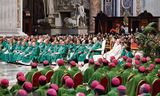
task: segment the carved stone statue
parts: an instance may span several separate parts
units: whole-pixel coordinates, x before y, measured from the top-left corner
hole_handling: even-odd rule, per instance
[[[72,17],[71,18],[67,17],[64,19],[65,25],[65,26],[69,28],[74,28],[79,26],[77,26],[77,22],[76,18]]]
[[[54,3],[53,2],[55,1],[51,0],[43,0],[44,6],[45,11],[44,9],[44,11],[46,15],[47,16],[55,14],[54,13]]]
[[[48,18],[48,23],[53,23],[54,15],[53,17],[54,11],[54,1],[52,0],[43,0],[44,4],[45,9],[44,7],[45,11],[45,17]]]
[[[79,4],[77,6],[77,26],[85,26],[86,22],[86,15],[83,5]]]
[[[53,0],[47,0],[48,2],[47,1],[48,7],[48,15],[52,14],[53,16],[54,12],[54,5]]]
[[[75,27],[85,27],[86,25],[86,15],[83,5],[79,5],[81,4],[80,3],[76,4],[76,6],[75,10],[71,13],[71,17],[66,17],[64,20],[66,28],[67,27],[71,28],[72,26],[72,28]]]

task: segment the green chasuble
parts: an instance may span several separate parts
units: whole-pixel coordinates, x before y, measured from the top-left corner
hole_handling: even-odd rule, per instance
[[[34,74],[35,73],[39,70],[36,68],[32,69],[25,75],[27,81],[31,82],[32,81],[32,77]]]
[[[37,60],[39,55],[40,49],[39,51],[39,47],[33,47],[33,48],[28,54],[24,54],[26,55],[22,58],[22,62],[27,63],[31,62],[29,61]]]
[[[128,51],[126,55],[127,57],[131,58],[135,57],[134,56],[131,51]]]
[[[48,59],[46,57],[49,55],[47,54],[50,48],[51,48],[51,44],[49,43],[50,44],[46,44],[46,45],[42,47],[42,46],[38,46],[41,48],[41,47],[44,49],[40,49],[40,53],[38,59],[39,62],[43,62],[43,61]]]
[[[121,54],[121,57],[126,55],[126,49],[124,47]]]
[[[6,47],[7,45],[6,49],[7,47],[6,51],[1,55],[3,55],[2,60],[6,62],[12,62],[13,57],[12,59],[13,56],[13,51],[14,49],[13,46],[14,48],[13,44],[7,44]]]
[[[89,87],[91,85],[92,81],[96,80],[99,81],[102,79],[102,74],[100,72],[96,71],[97,72],[94,72],[92,76],[89,80],[88,85]]]
[[[138,74],[132,78],[129,82],[128,81],[126,85],[127,91],[127,95],[130,96],[136,96],[136,89],[138,84],[142,79],[143,81],[143,76],[144,78],[143,73],[140,73]]]
[[[77,68],[79,67],[72,67],[74,68],[70,68],[72,69],[68,71],[68,72],[72,78],[73,78],[76,73],[80,72],[81,71]]]
[[[59,88],[58,92],[58,96],[64,96],[61,94],[66,94],[66,89],[64,87],[60,87],[62,88]]]
[[[72,88],[69,89],[65,87],[61,87],[60,89],[59,87],[58,95],[56,96],[64,96],[64,94],[67,94],[69,96],[75,96],[76,93],[74,89]]]
[[[13,53],[14,53],[12,58],[14,59],[14,63],[15,62],[18,55],[19,53],[20,55],[22,45],[16,44],[15,45],[15,49],[14,47]]]
[[[76,53],[77,48],[76,44],[68,44],[68,49],[67,56],[67,60],[71,61],[72,60],[76,58],[75,55],[75,51]]]
[[[65,66],[60,66],[58,70],[56,70],[52,76],[51,81],[51,83],[56,84],[60,87],[62,87],[62,76],[67,73],[67,68],[66,70]]]
[[[119,96],[118,93],[118,92],[117,88],[112,88],[111,91],[108,92],[107,96]]]
[[[40,53],[43,52],[43,51],[45,47],[45,43],[43,41],[42,43],[38,43],[38,46],[40,50]]]
[[[79,52],[82,50],[79,50],[81,46],[79,43],[78,45],[76,45],[74,49],[71,50],[68,54],[68,58],[66,59],[71,60],[75,59],[78,60],[78,58],[80,54]]]
[[[0,87],[0,95],[3,96],[12,96],[12,95],[8,89],[9,88]]]
[[[89,57],[92,58],[93,58],[93,55],[100,55],[101,53],[101,51],[94,51],[97,49],[101,48],[102,46],[100,42],[98,40],[92,47],[90,51],[89,52]],[[92,53],[92,51],[93,51],[93,52]]]
[[[43,85],[45,86],[41,86],[36,90],[34,91],[33,96],[46,96],[47,92],[47,91],[49,87],[48,85]]]
[[[21,90],[22,85],[16,84],[15,85],[14,84],[10,90],[11,94],[14,96],[17,92],[20,88]]]
[[[14,53],[13,58],[13,62],[17,62],[15,61],[20,60],[22,59],[18,57],[21,57],[18,55],[20,55],[25,51],[26,47],[27,46],[20,46],[19,45],[20,49]]]
[[[160,69],[160,64],[156,64],[154,71],[153,69],[154,74],[157,74],[159,69]]]
[[[79,85],[78,87],[77,85],[76,92],[77,93],[81,92],[87,95],[88,93],[87,88],[86,90],[86,86],[82,85]]]
[[[133,58],[134,56],[131,51],[126,52],[126,49],[124,47],[121,54],[121,56],[126,56],[130,58]]]
[[[52,62],[56,62],[58,58],[59,59],[62,59],[63,58],[64,60],[67,54],[67,47],[64,45],[60,45],[57,47],[59,47],[57,52],[51,54],[51,58],[52,56],[51,61]]]
[[[70,96],[75,96],[76,94],[75,90],[72,88],[68,89],[67,88],[66,93]],[[62,94],[62,96],[63,96],[63,95]]]
[[[155,72],[153,72],[149,73],[146,77],[145,75],[145,80],[148,84],[152,85],[154,80],[156,80],[156,77],[158,79],[154,73]]]
[[[95,94],[94,90],[91,89],[91,90],[87,96],[95,96]]]
[[[50,66],[45,66],[41,71],[42,74],[45,75],[46,75],[47,72],[52,71],[53,71]]]
[[[86,47],[85,45],[81,45],[81,47],[77,50],[79,50],[78,53],[79,53],[78,56],[78,61],[80,62],[84,62],[84,61],[86,58],[86,56],[89,51]]]
[[[94,72],[94,67],[95,66],[91,65],[84,71],[83,78],[83,83],[88,83],[89,80],[92,76]]]
[[[118,68],[112,68],[109,72],[108,70],[107,77],[108,75],[108,80],[109,80],[107,88],[107,92],[111,91],[111,87],[112,87],[111,83],[112,79],[113,78],[120,75],[118,72],[120,72],[116,69]]]
[[[33,47],[31,46],[27,46],[29,47],[26,47],[24,51],[18,55],[16,59],[19,61],[21,61],[26,54],[27,54],[31,51]]]
[[[122,79],[122,85],[126,85],[126,83],[128,79],[129,75],[130,77],[131,69],[125,69],[121,75]]]

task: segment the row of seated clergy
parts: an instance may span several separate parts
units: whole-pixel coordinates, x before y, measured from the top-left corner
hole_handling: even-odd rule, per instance
[[[141,56],[135,56],[135,64],[132,60],[132,59],[125,56],[123,58],[123,63],[121,66],[118,61],[118,60],[115,59],[115,57],[109,58],[111,59],[109,63],[106,59],[99,59],[98,62],[94,62],[94,60],[89,60],[88,68],[86,68],[86,69],[83,74],[84,76],[84,78],[87,76],[89,76],[86,78],[89,78],[88,81],[82,81],[85,82],[90,86],[94,80],[96,80],[101,83],[101,81],[104,77],[105,78],[107,79],[106,84],[102,83],[103,88],[103,92],[100,94],[105,94],[106,91],[108,94],[117,93],[116,90],[111,90],[116,88],[113,87],[117,86],[116,84],[122,83],[125,87],[126,85],[127,94],[129,94],[129,96],[136,96],[136,94],[139,94],[137,90],[138,87],[137,86],[147,82],[148,84],[153,85],[154,85],[155,80],[159,79],[160,73],[159,74],[158,71],[159,69],[160,59],[155,59],[154,64],[150,64],[148,59],[144,57],[142,58],[139,57]],[[64,61],[62,60],[58,60],[57,62],[59,66],[60,66],[58,70],[55,71],[52,77],[53,77],[51,81],[52,84],[56,84],[60,87],[64,86],[63,85],[62,79],[64,79],[63,77],[66,72],[70,74],[69,78],[73,78],[75,72],[76,73],[80,71],[75,71],[77,70],[75,67],[74,71],[70,72],[64,65]],[[89,73],[90,74],[89,68],[93,69],[94,71],[92,74],[92,75],[85,75]],[[72,67],[76,65],[75,62],[71,62],[71,65]],[[48,62],[46,61],[45,60],[44,65],[48,65]],[[90,94],[95,94],[91,92],[90,92]],[[136,68],[131,68],[134,66]],[[89,70],[86,73],[85,71]],[[131,78],[129,77],[132,76]],[[133,66],[132,64],[133,62]],[[56,76],[57,78],[55,78]],[[58,80],[56,79],[58,78]],[[44,80],[43,78],[42,80]],[[111,94],[110,96],[112,96]],[[72,68],[71,69],[72,71]],[[158,73],[158,76],[157,74]],[[115,82],[112,82],[113,81]],[[144,81],[146,82],[143,82]]]
[[[18,76],[18,78],[22,77],[21,78],[21,79],[18,79],[19,81],[23,82],[23,85],[20,85],[26,92],[29,96],[47,96],[45,95],[49,93],[47,92],[46,94],[47,89],[52,88],[56,91],[55,93],[59,95],[57,96],[63,96],[63,94],[67,92],[64,91],[70,91],[66,93],[69,93],[71,95],[73,95],[79,92],[83,92],[85,94],[91,94],[88,96],[93,96],[94,94],[103,95],[105,94],[105,90],[104,86],[100,82],[96,80],[92,81],[91,85],[89,86],[91,89],[89,93],[88,92],[85,87],[81,85],[79,86],[75,89],[73,89],[74,84],[73,80],[69,77],[65,77],[65,88],[64,86],[59,88],[59,86],[55,84],[51,84],[51,85],[46,84],[46,77],[42,75],[38,79],[38,83],[39,81],[40,86],[39,88],[33,91],[32,90],[32,84],[29,82],[25,82],[25,76],[24,78],[23,76]],[[112,85],[111,89],[113,89],[107,93],[107,96],[117,96],[121,94],[122,95],[126,95],[126,90],[127,90],[125,86],[121,85],[121,82],[119,78],[115,77],[111,80]],[[145,83],[141,83],[141,86],[137,86],[139,87],[139,93],[137,94],[148,94],[147,96],[151,93],[149,93],[151,90],[150,85]],[[8,96],[11,94],[15,96],[20,96],[22,95],[17,95],[17,94],[21,94],[24,92],[21,92],[19,93],[19,89],[22,90],[21,88],[15,88],[16,90],[15,94],[11,91],[9,92],[9,89],[7,92],[7,87],[3,87],[6,89],[4,91],[2,88],[1,92],[5,91],[6,93],[2,93]],[[4,83],[3,85],[3,82],[7,82],[7,80],[3,80],[0,82],[2,82],[0,87],[5,85],[9,83]],[[69,89],[67,88],[72,89],[71,91],[65,89]],[[58,95],[54,95],[52,96],[56,96]],[[24,79],[24,81],[22,78],[23,77]],[[46,95],[49,96],[51,95]],[[7,93],[8,91],[9,93]],[[1,96],[3,96],[2,94]],[[83,96],[85,96],[84,94]]]
[[[0,87],[4,86],[2,90],[0,91],[3,92],[3,91],[6,93],[2,93],[1,96],[5,95],[10,96],[14,95],[15,96],[23,96],[19,94],[24,94],[24,93],[29,95],[30,96],[59,96],[63,96],[64,92],[65,93],[69,94],[68,93],[72,96],[77,93],[79,92],[83,92],[84,94],[83,96],[85,96],[85,94],[88,94],[92,96],[95,94],[102,95],[106,94],[105,93],[105,89],[101,82],[100,82],[96,80],[92,81],[91,85],[89,86],[91,89],[89,93],[88,92],[85,87],[81,85],[79,86],[75,89],[73,88],[74,84],[73,79],[69,77],[65,77],[65,86],[59,88],[59,86],[55,84],[48,85],[46,82],[46,77],[42,75],[38,79],[38,83],[39,81],[40,86],[39,88],[33,91],[32,83],[28,82],[25,82],[25,77],[22,76],[18,76],[18,78],[22,77],[20,78],[22,79],[17,79],[22,82],[23,82],[23,85],[19,85],[24,89],[18,88],[14,88],[16,89],[15,91],[17,92],[13,93],[12,92],[12,91],[9,92],[6,85],[8,85],[8,80],[3,79],[1,82],[1,86]],[[116,77],[113,77],[111,81],[112,85],[111,89],[113,89],[107,93],[107,96],[117,96],[121,94],[122,95],[126,95],[126,87],[122,85],[120,79]],[[139,87],[139,93],[137,94],[148,94],[147,96],[151,93],[149,93],[151,90],[150,85],[145,83],[142,83],[141,86],[137,86]],[[45,92],[50,88],[51,88],[55,90],[54,95],[45,95],[51,93]],[[26,93],[21,91],[20,93],[19,90],[23,90],[27,92]],[[23,77],[23,79],[21,78]],[[4,83],[5,82],[7,83]],[[67,90],[68,89],[70,90]]]
[[[88,58],[92,58],[94,54],[101,54],[99,53],[101,52],[96,52],[95,51],[93,55],[92,53],[94,49],[95,50],[101,48],[101,42],[98,41],[96,37],[94,40],[94,44],[64,44],[63,40],[61,43],[62,44],[46,43],[46,44],[42,42],[32,42],[34,43],[28,42],[21,44],[18,42],[14,44],[11,43],[11,44],[6,41],[2,41],[6,43],[3,44],[3,48],[0,52],[0,58],[2,61],[14,63],[20,63],[28,65],[33,61],[43,62],[44,60],[48,60],[51,64],[52,62],[55,63],[58,59],[62,59],[63,57],[64,61],[68,56],[68,59],[66,60],[70,61],[76,59],[81,62],[83,62],[86,58],[88,55]]]
[[[57,61],[59,65],[57,68],[57,66],[53,69],[51,68],[49,62],[46,60],[43,62],[44,68],[40,71],[42,75],[46,75],[48,73],[46,72],[53,71],[54,71],[53,78],[51,79],[54,79],[50,81],[52,82],[56,83],[55,82],[60,86],[62,84],[58,84],[60,81],[61,80],[57,80],[57,76],[55,75],[59,75],[60,77],[59,78],[66,73],[70,74],[70,75],[73,79],[73,76],[77,73],[81,71],[77,68],[79,67],[74,67],[76,66],[76,62],[72,61],[70,62],[71,66],[71,67],[67,69],[65,68],[67,67],[63,66],[64,62],[63,60],[59,60]],[[38,64],[36,63],[32,63],[31,66],[31,70],[25,75],[27,76],[25,76],[28,81],[32,82],[32,78],[35,73],[38,72],[38,67],[37,69]],[[66,72],[62,71],[61,70],[61,69],[66,70]],[[57,70],[59,71],[56,71]]]

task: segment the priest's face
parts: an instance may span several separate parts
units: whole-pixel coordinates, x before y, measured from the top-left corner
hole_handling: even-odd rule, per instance
[[[20,43],[22,42],[18,41],[18,45],[22,44]]]
[[[25,46],[26,42],[22,42],[22,46]]]
[[[32,44],[33,47],[36,47],[36,43],[34,41]]]
[[[53,45],[56,43],[52,42],[52,46]]]
[[[77,44],[80,44],[80,42],[81,41],[77,40]]]

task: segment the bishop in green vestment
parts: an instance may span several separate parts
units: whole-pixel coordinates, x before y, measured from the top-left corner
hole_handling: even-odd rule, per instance
[[[144,66],[140,66],[139,69],[139,73],[132,78],[130,79],[132,80],[128,81],[126,85],[127,89],[127,95],[132,96],[136,96],[136,90],[138,83],[142,80],[144,80],[144,75],[143,74],[145,71],[145,67]]]
[[[10,90],[11,94],[14,96],[17,92],[18,90],[22,88],[22,86],[26,80],[24,76],[19,76],[17,79],[17,84],[13,85],[11,89]]]
[[[6,79],[2,79],[0,83],[0,95],[3,96],[12,96],[12,95],[9,90],[8,88],[9,84],[9,81]]]
[[[33,96],[46,96],[47,92],[47,91],[49,87],[46,83],[47,81],[46,82],[47,78],[46,77],[42,75],[43,76],[40,76],[38,80],[39,80],[40,87],[36,90],[34,91]]]
[[[44,67],[41,71],[42,74],[45,75],[48,73],[46,72],[53,71],[49,64],[49,61],[46,60],[44,61],[43,62]]]
[[[62,87],[62,79],[65,74],[67,74],[67,70],[65,66],[64,65],[64,61],[60,59],[60,60],[57,61],[57,62],[59,66],[58,70],[55,71],[51,78],[51,82],[52,84],[56,84],[60,87]]]
[[[38,70],[37,66],[38,64],[34,62],[31,64],[31,69],[25,76],[27,81],[32,82],[32,78],[35,73],[39,71]]]

